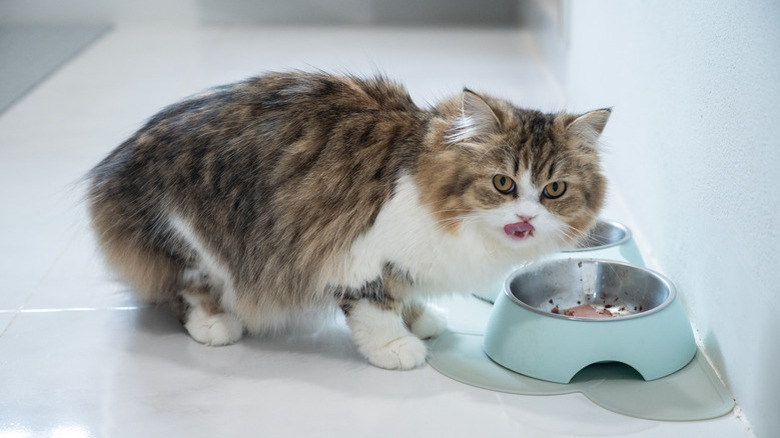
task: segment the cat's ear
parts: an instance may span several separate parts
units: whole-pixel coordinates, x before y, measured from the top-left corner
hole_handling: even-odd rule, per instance
[[[607,108],[593,111],[584,114],[571,121],[566,127],[566,131],[570,138],[576,139],[583,145],[587,147],[595,148],[597,144],[598,139],[602,133],[611,114],[611,109]]]
[[[464,89],[461,99],[461,110],[459,115],[455,119],[451,127],[447,139],[451,144],[467,141],[482,135],[489,134],[497,131],[500,127],[501,123],[499,118],[495,112],[485,100],[477,94],[468,89]]]

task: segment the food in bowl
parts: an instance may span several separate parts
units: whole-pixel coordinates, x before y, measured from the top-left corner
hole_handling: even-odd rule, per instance
[[[607,317],[613,317],[618,315],[614,314],[607,309],[599,309],[592,305],[588,304],[581,304],[581,305],[571,308],[564,310],[562,313],[567,316],[600,318]]]
[[[629,315],[642,310],[637,306],[633,306],[633,311],[630,310],[630,307],[621,302],[616,297],[608,302],[605,297],[600,304],[588,303],[584,303],[580,300],[575,303],[578,305],[561,310],[561,306],[557,304],[551,299],[547,302],[555,307],[549,310],[552,313],[567,316],[589,318],[605,318]]]

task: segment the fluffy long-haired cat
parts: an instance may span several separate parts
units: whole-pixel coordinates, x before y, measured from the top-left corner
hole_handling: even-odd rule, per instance
[[[207,91],[164,109],[92,170],[88,200],[94,228],[107,262],[141,299],[171,305],[194,340],[211,345],[231,344],[244,334],[278,326],[299,313],[336,306],[342,309],[358,350],[374,365],[390,369],[408,369],[420,365],[427,355],[423,339],[436,335],[445,327],[443,319],[423,304],[430,295],[458,290],[467,291],[498,279],[514,266],[574,243],[590,227],[603,203],[605,188],[596,143],[609,117],[609,109],[580,114],[549,114],[516,108],[506,101],[467,90],[429,110],[417,107],[403,87],[383,78],[367,79],[297,72],[269,74]]]

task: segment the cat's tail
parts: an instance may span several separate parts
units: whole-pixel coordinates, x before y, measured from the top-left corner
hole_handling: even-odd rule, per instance
[[[89,173],[86,201],[92,224],[99,247],[109,268],[118,274],[120,280],[130,285],[139,299],[154,303],[170,302],[176,296],[183,259],[167,249],[172,235],[169,226],[151,202],[143,199],[121,176],[122,161],[115,151]]]

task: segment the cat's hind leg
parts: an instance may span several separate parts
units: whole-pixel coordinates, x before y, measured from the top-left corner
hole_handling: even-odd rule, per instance
[[[218,346],[231,344],[237,342],[243,335],[243,326],[237,317],[224,311],[218,301],[209,291],[208,287],[202,286],[194,286],[178,292],[177,301],[173,306],[185,328],[192,338],[198,342],[212,346]]]

